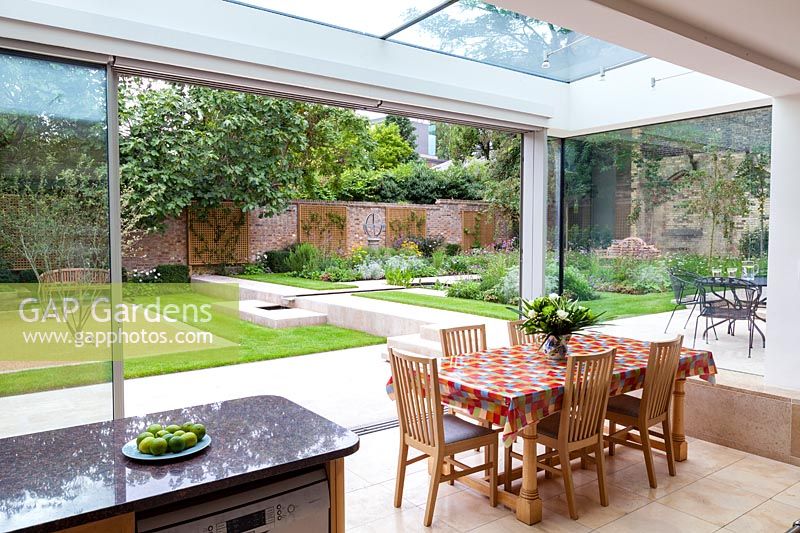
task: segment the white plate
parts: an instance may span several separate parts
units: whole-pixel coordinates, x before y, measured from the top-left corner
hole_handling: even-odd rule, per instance
[[[161,455],[157,456],[142,453],[138,449],[136,439],[131,440],[122,447],[122,453],[126,456],[133,459],[145,461],[164,461],[183,457],[194,454],[201,451],[210,445],[211,439],[209,435],[205,435],[196,445],[177,453],[167,452]]]

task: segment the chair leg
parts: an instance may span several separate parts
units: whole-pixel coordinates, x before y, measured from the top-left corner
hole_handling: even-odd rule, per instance
[[[607,506],[609,505],[606,481],[604,459],[604,449],[602,435],[601,435],[595,451],[596,459],[596,468],[598,481],[600,500],[602,506]]]
[[[441,456],[436,459],[434,465],[434,469],[431,475],[428,497],[424,517],[424,526],[429,527],[432,522],[435,505],[444,461]]]
[[[512,467],[512,459],[511,452],[513,448],[513,442],[511,447],[504,447],[504,490],[509,491],[511,490],[512,482],[511,483]]]
[[[650,441],[649,430],[646,428],[639,428],[639,432],[641,437],[643,451],[650,487],[654,489],[657,488],[657,482],[655,473],[653,455]],[[665,437],[669,439],[669,436]]]
[[[616,431],[616,423],[612,421],[609,421],[609,436],[613,435]],[[615,454],[615,444],[613,441],[609,440],[609,456],[614,456]]]
[[[455,470],[451,463],[448,468],[447,471],[448,474],[452,473]],[[450,456],[450,460],[453,461],[455,460],[455,454],[451,454]],[[452,486],[454,485],[454,480],[451,479],[449,482],[449,485]]]
[[[664,333],[667,333],[668,329],[675,312],[678,307],[678,305],[675,305],[672,311],[667,324],[665,328]]]
[[[662,423],[662,431],[664,435],[665,447],[667,458],[669,475],[674,477],[676,474],[673,444],[671,436],[671,425],[668,416]]]
[[[408,453],[408,447],[405,443],[401,443],[398,460],[395,494],[394,505],[397,508],[401,507],[404,484],[407,457]]]
[[[553,473],[549,471],[545,470],[545,479],[552,479],[553,477]],[[547,458],[549,459],[546,459],[548,465],[551,466],[553,465],[552,458]],[[550,453],[553,449],[548,447],[545,447],[545,451],[546,453]]]
[[[488,445],[484,447],[484,464],[488,464],[490,462],[491,458],[491,451],[489,446]],[[484,472],[485,477],[489,477],[490,475],[490,469],[487,468]]]
[[[690,309],[690,313],[685,323],[684,328],[685,330],[688,326],[688,324],[691,318],[693,313],[697,306],[697,304],[693,304]]]
[[[699,326],[699,319],[701,318],[700,314],[696,319],[694,331],[692,348],[695,348],[696,344],[696,338],[697,330]]]
[[[561,451],[559,454],[561,465],[561,471],[564,482],[567,502],[570,516],[573,520],[577,520],[579,517],[577,511],[575,499],[574,487],[573,483],[569,453],[565,451]]]
[[[491,507],[497,507],[498,478],[497,474],[498,470],[498,444],[496,441],[493,445],[489,446],[492,463],[490,478],[489,482],[490,484],[490,503]]]

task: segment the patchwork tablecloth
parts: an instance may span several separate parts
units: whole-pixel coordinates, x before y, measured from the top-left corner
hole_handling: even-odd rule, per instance
[[[517,434],[526,426],[561,409],[567,364],[547,358],[534,344],[493,349],[439,360],[439,380],[443,403],[467,410],[474,417],[503,427],[503,441],[509,447]],[[569,348],[572,355],[584,354],[617,347],[615,367],[610,390],[611,395],[621,394],[642,388],[649,354],[649,342],[598,334],[573,335]],[[717,371],[711,352],[699,350],[682,349],[677,378],[697,376],[712,382]],[[393,398],[393,386],[391,378],[387,384],[387,393]]]

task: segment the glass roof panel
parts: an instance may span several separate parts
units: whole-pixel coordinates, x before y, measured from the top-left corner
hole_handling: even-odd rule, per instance
[[[415,16],[426,12],[441,4],[443,0],[397,0],[378,2],[372,0],[233,0],[234,3],[260,8],[328,25],[375,36],[381,36],[411,20]]]
[[[460,1],[393,36],[391,40],[560,81],[570,82],[644,58],[645,55],[538,20],[476,0],[460,0]]]

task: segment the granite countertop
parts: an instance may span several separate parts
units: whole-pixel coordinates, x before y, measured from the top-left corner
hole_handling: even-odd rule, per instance
[[[0,531],[50,531],[134,511],[140,511],[323,463],[352,454],[358,449],[359,439],[354,433],[282,397],[256,396],[153,414],[14,437],[0,440]],[[148,423],[192,421],[204,423],[213,441],[208,448],[188,458],[160,463],[142,463],[127,458],[121,452],[122,446],[143,431]]]

